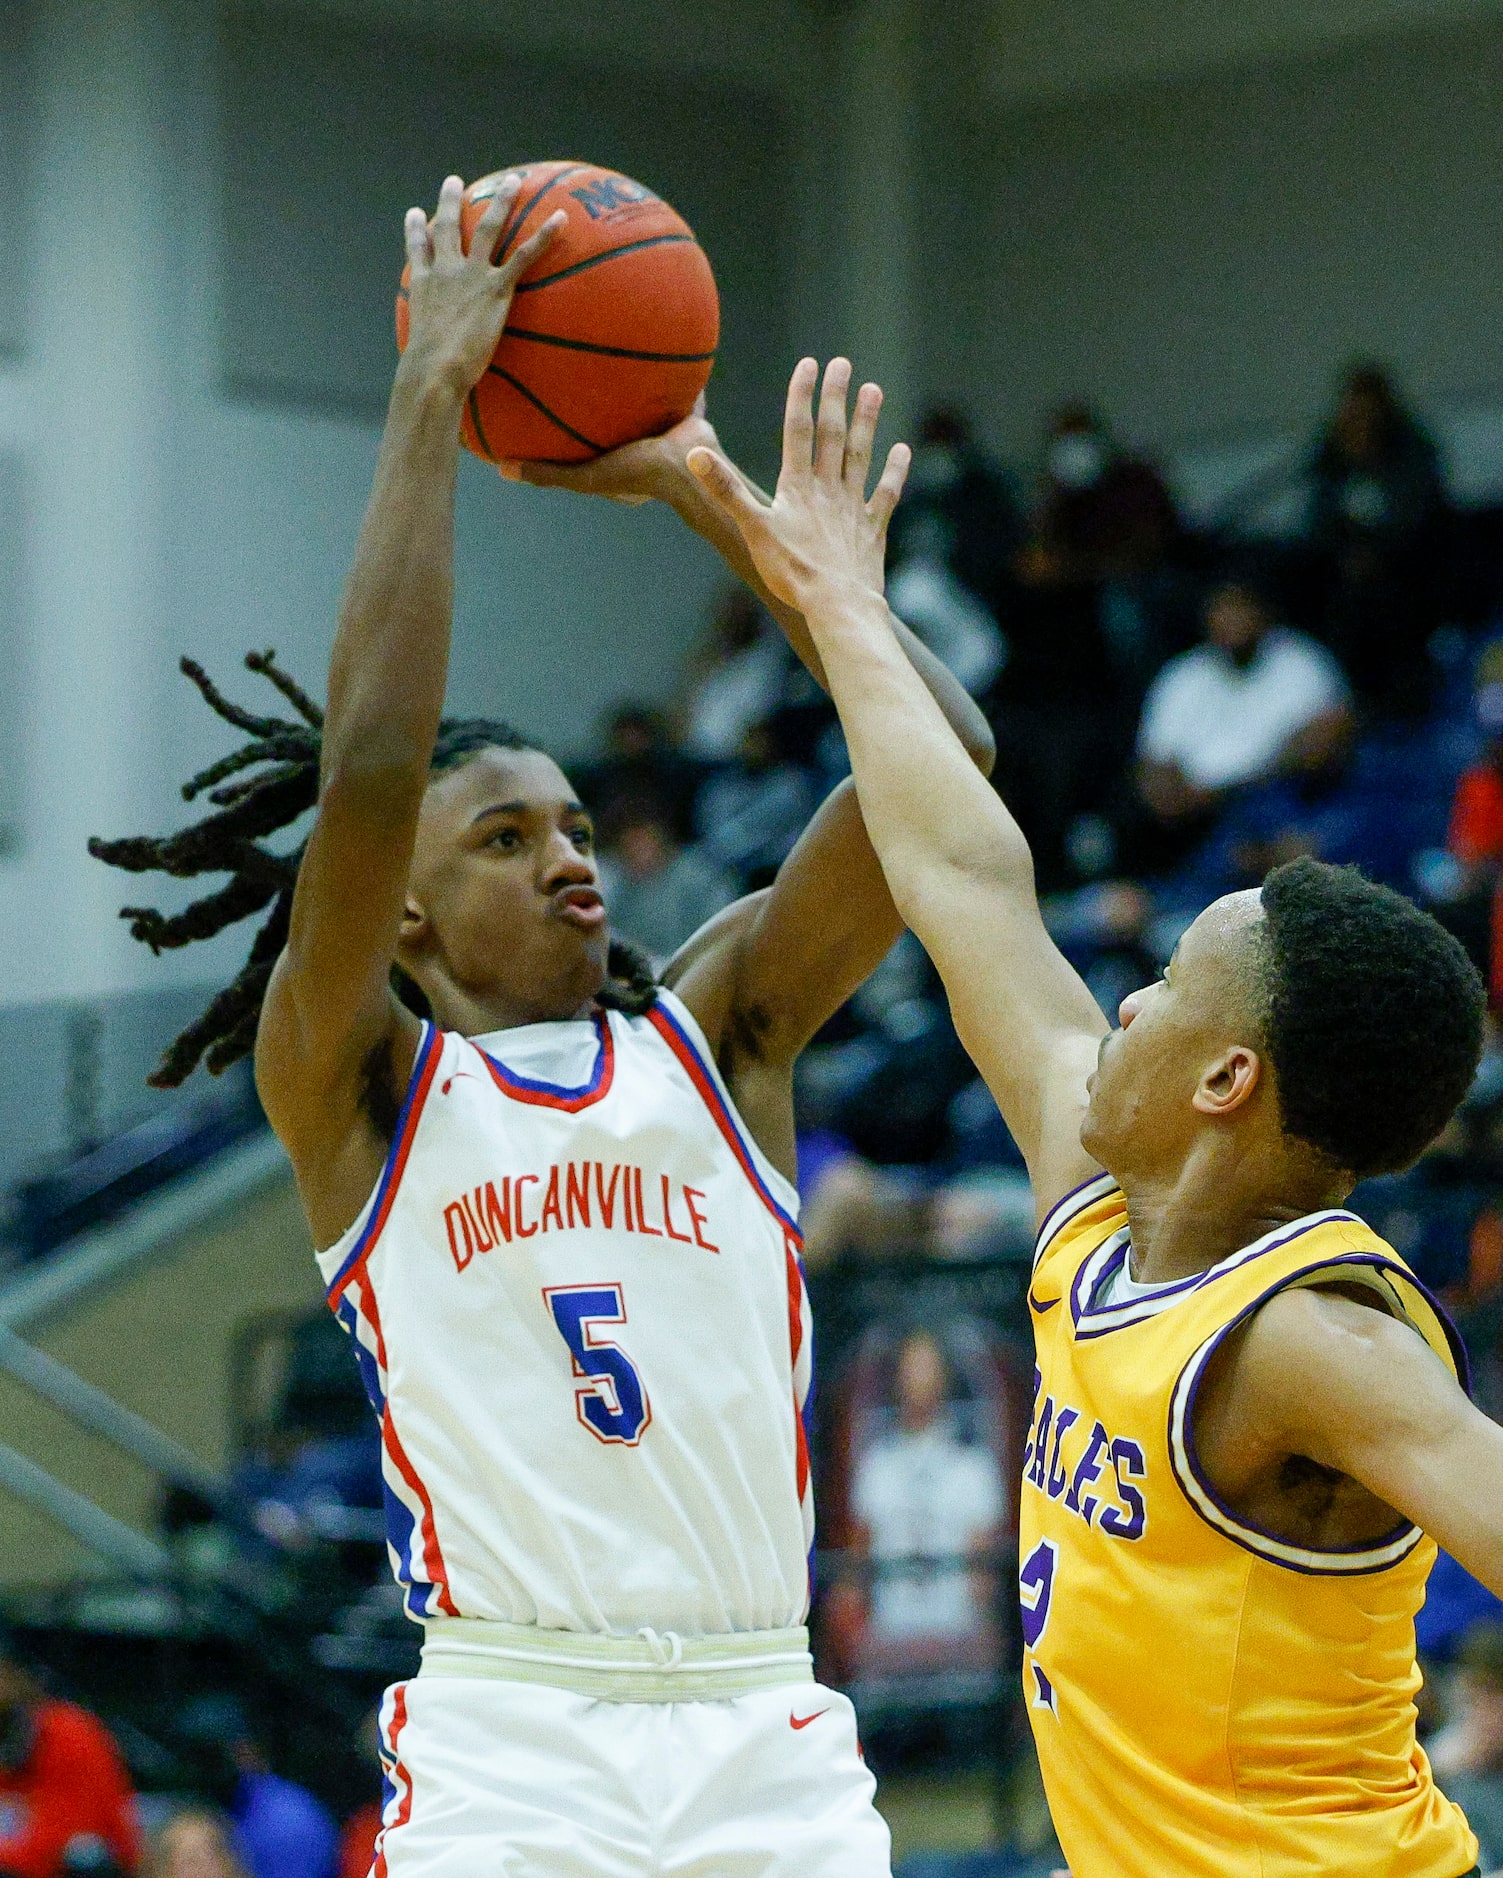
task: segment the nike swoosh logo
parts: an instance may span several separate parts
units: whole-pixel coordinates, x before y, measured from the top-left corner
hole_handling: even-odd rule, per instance
[[[803,1718],[799,1718],[790,1713],[790,1726],[795,1732],[808,1726],[829,1711],[821,1710]]]
[[[1044,1301],[1037,1300],[1030,1290],[1028,1296],[1029,1304],[1036,1313],[1042,1314],[1058,1305],[1061,1301],[1060,1296]]]

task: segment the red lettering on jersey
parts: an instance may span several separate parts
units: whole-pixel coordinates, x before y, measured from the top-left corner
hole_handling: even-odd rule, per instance
[[[670,1185],[668,1176],[664,1173],[661,1177],[664,1218],[668,1236],[682,1243],[692,1243],[691,1236],[677,1231],[672,1222],[670,1200]]]
[[[620,1175],[620,1166],[614,1166],[608,1188],[604,1181],[603,1164],[597,1162],[595,1166],[596,1172],[596,1192],[602,1217],[603,1226],[608,1229],[613,1227],[616,1191]]]
[[[625,1230],[631,1232],[639,1230],[634,1216],[633,1200],[632,1169],[629,1165],[619,1170],[625,1174],[622,1183],[622,1199]]]
[[[648,1224],[645,1215],[645,1204],[643,1196],[643,1174],[641,1168],[633,1168],[636,1204],[639,1231],[650,1236],[664,1236],[662,1230]]]
[[[515,1210],[517,1236],[524,1239],[536,1235],[539,1229],[537,1223],[530,1227],[524,1224],[522,1213],[522,1189],[525,1184],[541,1184],[538,1175],[522,1174],[515,1177]]]
[[[551,1217],[555,1230],[563,1230],[563,1219],[560,1201],[560,1171],[558,1165],[551,1166],[547,1190],[541,1216],[541,1228],[546,1231]]]
[[[474,1191],[473,1199],[467,1194],[461,1196],[466,1215],[474,1228],[476,1249],[482,1253],[489,1252],[495,1244],[494,1238],[486,1233],[482,1225],[483,1209],[483,1191],[478,1185]]]
[[[717,1254],[721,1248],[705,1239],[702,1229],[707,1225],[707,1216],[699,1210],[694,1202],[705,1199],[705,1194],[701,1191],[685,1186],[683,1190],[693,1229],[694,1241],[700,1248]]]
[[[581,1224],[588,1229],[591,1225],[591,1208],[589,1190],[589,1162],[579,1164],[579,1172],[576,1180],[576,1165],[572,1161],[567,1164],[566,1189],[567,1223],[572,1230],[576,1224],[576,1207]]]
[[[450,1248],[458,1271],[462,1272],[474,1256],[474,1246],[470,1223],[462,1202],[454,1202],[444,1206],[444,1217]],[[463,1253],[456,1233],[456,1222],[463,1239]]]
[[[503,1238],[509,1244],[512,1238],[511,1214],[512,1210],[512,1182],[510,1176],[504,1176],[502,1184],[502,1199],[498,1199],[495,1182],[487,1182],[484,1191],[484,1216],[494,1244],[499,1244]],[[477,1204],[477,1213],[481,1210]]]

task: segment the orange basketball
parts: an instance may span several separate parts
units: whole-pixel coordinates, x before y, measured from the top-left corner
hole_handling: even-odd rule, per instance
[[[720,330],[718,296],[710,264],[684,219],[646,187],[613,171],[580,162],[557,161],[513,166],[523,182],[495,252],[498,262],[560,207],[568,220],[517,286],[506,329],[486,373],[470,395],[461,430],[465,446],[487,460],[583,461],[621,444],[660,433],[688,414],[710,375]],[[460,217],[464,247],[505,173],[498,170],[466,188]],[[407,271],[395,306],[398,348],[408,342]]]

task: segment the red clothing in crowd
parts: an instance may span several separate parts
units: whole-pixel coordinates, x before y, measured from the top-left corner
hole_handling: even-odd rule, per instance
[[[1492,862],[1503,862],[1503,775],[1493,763],[1481,763],[1467,770],[1459,781],[1452,806],[1447,846],[1452,855],[1469,866]],[[1503,1010],[1503,883],[1493,899],[1489,981],[1490,1000],[1495,1010]]]
[[[1459,781],[1451,810],[1448,844],[1451,852],[1457,859],[1469,864],[1503,859],[1503,775],[1493,764],[1478,764],[1465,772]]]
[[[342,1832],[338,1878],[369,1878],[374,1860],[375,1841],[382,1822],[382,1808],[378,1802],[372,1801],[349,1818]]]
[[[14,1772],[0,1767],[0,1871],[15,1878],[57,1878],[65,1849],[74,1837],[94,1835],[105,1842],[116,1862],[127,1871],[136,1870],[141,1850],[131,1787],[126,1772],[109,1732],[95,1717],[67,1702],[42,1700],[31,1712],[35,1743],[23,1767]]]

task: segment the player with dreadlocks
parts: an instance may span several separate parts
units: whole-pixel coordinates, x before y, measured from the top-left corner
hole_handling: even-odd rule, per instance
[[[587,817],[555,763],[503,726],[441,720],[450,634],[453,507],[461,411],[505,324],[513,286],[552,231],[506,251],[513,182],[489,205],[466,257],[459,237],[460,180],[448,178],[433,222],[409,211],[410,341],[398,367],[371,500],[334,643],[326,718],[265,654],[249,660],[292,704],[291,720],[242,712],[189,667],[205,698],[252,741],[190,782],[216,812],[168,841],[101,844],[102,859],[183,876],[228,871],[230,884],[175,918],[128,908],[135,933],[155,947],[181,944],[271,906],[243,972],[167,1055],[159,1079],[226,1065],[254,1045],[259,1092],[292,1161],[335,1312],[350,1334],[381,1425],[392,1562],[425,1636],[422,1671],[382,1708],[389,1790],[376,1870],[403,1878],[620,1878],[631,1875],[875,1878],[890,1862],[846,1700],[813,1685],[805,1628],[812,1521],[802,1409],[809,1382],[809,1320],[798,1259],[791,1069],[800,1050],[877,964],[902,929],[848,783],[827,799],[771,887],[718,914],[668,965],[661,985],[609,937]],[[527,474],[622,500],[667,500],[765,595],[735,524],[687,470],[688,453],[715,435],[698,417],[577,471]],[[991,762],[984,720],[944,669],[905,635],[916,669],[980,766]],[[886,476],[847,530],[868,582],[880,584],[885,530],[902,479]],[[860,398],[845,459],[866,474],[881,394]],[[264,841],[314,807],[306,846],[280,857]],[[791,644],[821,678],[803,618],[771,601]]]

